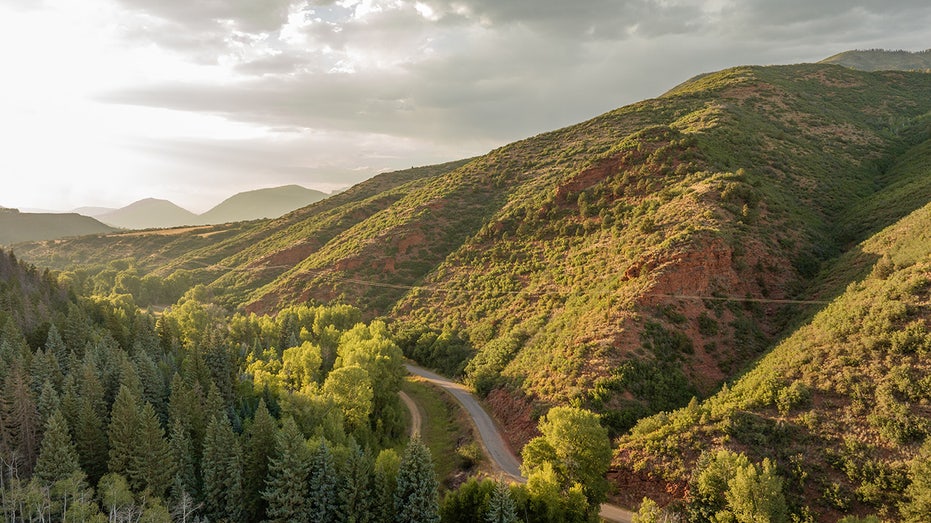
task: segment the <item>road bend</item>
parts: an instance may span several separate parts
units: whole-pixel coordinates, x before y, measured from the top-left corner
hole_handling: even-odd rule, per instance
[[[466,411],[477,429],[481,445],[495,468],[513,481],[525,483],[526,479],[520,474],[520,462],[510,449],[497,426],[473,394],[464,385],[417,366],[406,364],[407,371],[441,388],[454,397]],[[601,519],[619,523],[631,523],[633,513],[615,505],[603,504],[600,510]],[[409,396],[402,393],[402,399],[412,414],[412,419],[420,419],[419,409]]]

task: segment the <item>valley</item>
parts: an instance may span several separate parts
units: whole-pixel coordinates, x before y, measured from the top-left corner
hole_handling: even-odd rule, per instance
[[[367,489],[389,522],[404,469],[413,472],[424,457],[419,438],[407,443],[399,394],[405,368],[452,393],[473,419],[497,476],[450,483],[442,476],[444,498],[434,509],[447,522],[480,517],[497,490],[531,521],[590,521],[608,498],[601,515],[610,520],[667,516],[683,521],[886,521],[920,521],[927,512],[931,388],[926,377],[931,349],[931,76],[917,67],[841,67],[904,57],[863,53],[833,57],[826,63],[732,68],[692,78],[661,95],[461,161],[388,172],[276,218],[16,243],[8,259],[2,312],[5,410],[32,401],[50,433],[56,404],[72,430],[78,467],[91,488],[116,471],[134,492],[147,489],[175,505],[181,501],[168,478],[147,478],[137,466],[113,460],[118,404],[135,405],[135,420],[158,419],[165,448],[237,440],[242,455],[216,458],[241,465],[244,506],[226,498],[233,486],[212,485],[203,454],[173,450],[178,476],[191,456],[191,477],[180,477],[213,517],[261,521],[297,509],[258,485],[287,485],[286,462],[339,469],[340,489]],[[93,411],[110,437],[107,467],[91,464],[94,444],[78,442],[77,423]],[[35,463],[45,461],[20,424],[0,425],[0,450],[26,452]],[[183,414],[178,390],[203,397],[210,411]],[[76,392],[93,373],[95,402],[82,411]],[[342,494],[341,503],[360,503],[358,495]],[[475,471],[461,458],[460,478]]]

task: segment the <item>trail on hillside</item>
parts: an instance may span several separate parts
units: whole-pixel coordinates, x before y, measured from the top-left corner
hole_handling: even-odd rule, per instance
[[[480,442],[495,469],[507,476],[511,480],[523,483],[527,480],[520,474],[520,462],[505,441],[500,430],[473,394],[464,385],[417,366],[406,364],[407,371],[437,386],[451,395],[461,404],[478,430]],[[631,523],[633,513],[615,505],[603,504],[600,511],[601,519],[621,523]],[[412,414],[412,418],[419,418],[419,412],[414,402],[402,392],[402,398]]]

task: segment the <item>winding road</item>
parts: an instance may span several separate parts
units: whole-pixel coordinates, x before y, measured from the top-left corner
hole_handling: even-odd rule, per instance
[[[406,368],[411,374],[418,376],[439,387],[454,397],[463,407],[469,415],[478,431],[480,443],[496,469],[513,480],[522,483],[527,481],[520,473],[520,462],[510,449],[497,426],[472,393],[463,385],[417,366],[406,364]],[[600,511],[601,518],[608,521],[623,523],[631,523],[633,513],[615,505],[603,504]],[[416,405],[406,394],[402,393],[401,399],[412,413],[412,427],[416,424],[419,433],[421,415]]]

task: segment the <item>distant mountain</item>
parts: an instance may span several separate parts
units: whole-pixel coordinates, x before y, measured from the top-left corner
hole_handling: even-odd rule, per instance
[[[72,212],[86,216],[95,217],[101,216],[119,210],[115,208],[105,207],[97,207],[89,206],[87,207],[81,207],[73,210]]]
[[[276,218],[294,210],[311,204],[327,197],[326,193],[309,189],[296,185],[289,185],[278,187],[261,189],[239,193],[225,200],[199,217],[200,224],[216,224],[229,222],[244,221],[265,218]]]
[[[881,71],[885,70],[918,71],[931,70],[931,49],[919,52],[911,52],[902,50],[892,51],[877,49],[871,50],[858,50],[843,52],[825,59],[819,62],[825,64],[835,64],[863,71]]]
[[[186,210],[167,200],[149,198],[138,201],[120,209],[97,216],[100,221],[115,227],[130,229],[167,228],[188,225],[195,225],[201,223],[198,215]]]
[[[43,213],[22,213],[15,209],[0,208],[0,244],[7,245],[20,242],[57,239],[67,237],[114,232],[114,229],[92,218],[72,213],[65,214]]]

